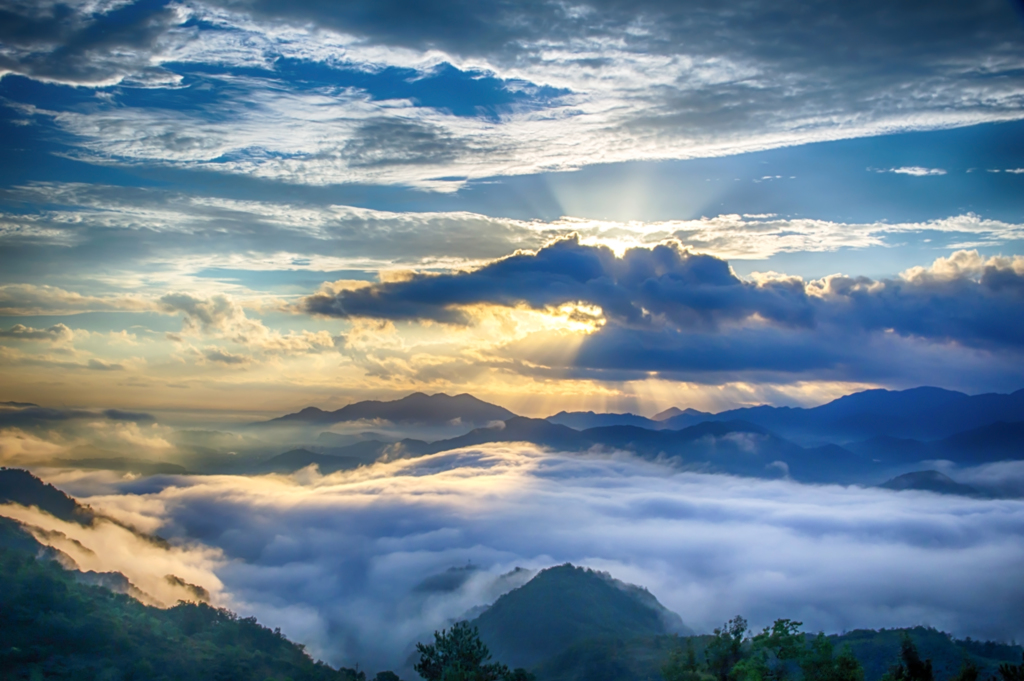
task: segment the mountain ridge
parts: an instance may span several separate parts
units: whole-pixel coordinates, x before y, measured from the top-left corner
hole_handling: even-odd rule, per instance
[[[392,401],[368,400],[354,403],[330,412],[311,406],[294,413],[254,424],[264,426],[274,424],[278,425],[294,423],[327,424],[366,420],[382,420],[401,423],[440,425],[457,420],[476,425],[506,420],[516,415],[505,408],[486,402],[466,393],[451,396],[444,393],[428,394],[417,392]]]

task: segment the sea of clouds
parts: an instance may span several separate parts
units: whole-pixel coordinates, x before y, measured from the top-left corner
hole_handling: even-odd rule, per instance
[[[517,566],[533,570],[567,562],[607,571],[617,578],[644,586],[700,633],[739,613],[759,628],[782,616],[802,621],[809,631],[928,625],[959,635],[1004,640],[1024,638],[1024,582],[1018,578],[1024,561],[1024,500],[988,500],[861,487],[822,486],[686,472],[623,454],[566,454],[515,443],[470,448],[409,460],[399,460],[323,477],[313,467],[290,476],[162,476],[138,478],[107,472],[40,470],[45,478],[109,516],[169,539],[174,548],[158,560],[131,558],[140,540],[130,532],[77,530],[35,517],[21,518],[71,532],[82,545],[96,549],[87,567],[121,570],[144,588],[166,574],[179,574],[211,591],[213,601],[282,631],[330,663],[372,670],[404,667],[416,641],[521,583],[530,573],[500,579]]]

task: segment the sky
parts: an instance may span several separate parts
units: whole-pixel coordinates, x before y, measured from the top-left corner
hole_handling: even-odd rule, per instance
[[[717,410],[748,404],[813,405],[862,388],[932,385],[974,393],[1024,388],[1024,5],[1006,0],[907,2],[589,2],[228,0],[3,0],[0,17],[0,399],[67,408],[112,408],[229,421],[419,392],[471,393],[526,415],[543,416],[566,408],[654,413],[672,405]]]
[[[1024,559],[1024,468],[1019,460],[966,468],[931,462],[959,481],[1002,496],[987,499],[713,475],[615,452],[568,454],[518,443],[484,445],[323,476],[313,467],[288,475],[152,475],[60,467],[72,460],[119,457],[183,463],[280,454],[285,445],[242,425],[302,409],[424,393],[469,393],[529,417],[583,409],[652,415],[672,406],[718,411],[753,404],[813,406],[859,390],[930,385],[974,394],[1024,389],[1024,4],[1019,0],[687,0],[346,0],[0,0],[0,464],[25,466],[115,521],[82,528],[22,507],[0,506],[88,569],[121,571],[158,606],[189,596],[167,574],[207,589],[213,602],[277,628],[330,663],[373,669],[401,664],[416,641],[515,586],[515,576],[571,560],[647,588],[695,630],[705,632],[740,613],[757,629],[782,616],[805,622],[808,631],[931,625],[959,636],[1022,641],[1020,565]],[[466,581],[445,592],[423,587],[448,568],[470,564]],[[42,404],[36,424],[18,420],[25,403]],[[127,528],[168,538],[159,548]]]

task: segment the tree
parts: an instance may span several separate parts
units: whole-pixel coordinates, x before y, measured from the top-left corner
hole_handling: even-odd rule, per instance
[[[523,668],[515,668],[507,677],[508,681],[536,681],[536,676]]]
[[[417,643],[416,647],[421,657],[413,669],[428,681],[506,681],[512,678],[512,672],[502,663],[487,663],[491,656],[487,646],[480,640],[477,628],[464,621],[454,624],[450,630],[434,631],[435,643],[428,645]]]
[[[882,677],[882,681],[934,681],[931,659],[922,661],[915,645],[908,634],[904,634],[901,643],[901,660],[889,668],[888,672]]]
[[[743,643],[747,628],[747,622],[742,616],[736,616],[722,627],[714,630],[712,639],[705,650],[705,654],[708,670],[720,681],[729,681],[733,669],[743,656]]]
[[[966,657],[957,675],[951,681],[979,681],[980,674],[980,670],[974,662]]]
[[[744,681],[784,681],[787,675],[787,663],[800,657],[803,651],[803,635],[798,631],[803,623],[785,619],[778,619],[772,625],[753,637],[750,656],[738,663],[733,670],[733,676]]]
[[[804,681],[864,681],[864,670],[848,645],[844,646],[838,655],[834,655],[834,647],[832,643],[823,633],[819,633],[816,638],[811,641],[811,645],[804,653],[800,661],[801,669],[803,673]]]
[[[692,639],[687,638],[685,651],[679,645],[670,651],[668,660],[662,668],[662,675],[665,681],[705,681],[706,675],[701,671]]]
[[[1002,681],[1024,681],[1024,655],[1022,655],[1022,663],[1018,665],[1014,665],[1009,663],[1004,663],[999,666],[998,671]]]
[[[382,671],[377,673],[373,681],[401,681],[400,677],[392,671],[388,670],[389,671]]]

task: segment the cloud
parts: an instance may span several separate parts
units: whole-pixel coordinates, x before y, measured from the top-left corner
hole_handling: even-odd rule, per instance
[[[1024,258],[1019,256],[984,259],[975,251],[960,251],[947,258],[939,258],[931,268],[912,268],[896,279],[878,281],[837,275],[813,282],[781,275],[757,276],[753,282],[739,279],[723,259],[694,252],[672,242],[648,248],[631,248],[618,257],[608,247],[583,245],[575,236],[553,242],[535,253],[521,252],[474,270],[439,275],[419,274],[402,280],[337,291],[329,289],[305,298],[302,303],[307,312],[326,316],[395,319],[424,319],[463,325],[470,321],[462,308],[480,304],[547,309],[576,302],[599,307],[604,317],[619,327],[653,329],[666,327],[688,332],[718,331],[729,325],[748,323],[786,329],[814,329],[820,324],[837,324],[844,330],[865,331],[888,330],[932,339],[1016,347],[1024,345],[1024,328],[1012,318],[1024,283]]]
[[[755,2],[736,12],[705,0],[683,9],[655,0],[624,6],[606,0],[568,7],[561,3],[451,5],[437,1],[409,9],[358,1],[331,8],[319,3],[217,2],[70,6],[62,15],[20,3],[6,3],[9,29],[0,66],[8,72],[74,84],[171,89],[192,106],[148,105],[114,91],[88,109],[31,108],[26,115],[47,118],[74,137],[75,153],[93,162],[162,164],[271,178],[297,184],[386,183],[452,191],[467,179],[573,169],[596,163],[718,156],[816,141],[1016,119],[1021,117],[1020,38],[1012,8],[995,0],[967,5],[948,1],[927,8]],[[463,92],[439,85],[429,106],[407,93],[365,82],[389,69],[411,69],[411,80],[435,75],[442,65],[467,84],[487,75],[505,95],[555,89],[560,97],[534,96],[478,116],[453,114]],[[223,94],[211,99],[200,95],[210,88]],[[863,58],[848,59],[853,44]]]
[[[496,577],[518,566],[536,569],[568,561],[608,571],[617,578],[644,586],[696,630],[707,631],[740,612],[757,628],[783,616],[803,621],[809,631],[929,624],[959,636],[1020,640],[1024,627],[1017,604],[1024,595],[1016,578],[1024,553],[1024,502],[983,500],[852,487],[818,486],[682,472],[622,455],[569,455],[514,444],[467,449],[322,477],[310,469],[289,477],[168,477],[131,481],[104,474],[63,473],[49,479],[105,513],[155,525],[174,542],[200,542],[224,557],[211,568],[223,586],[222,601],[310,646],[312,652],[337,664],[373,669],[401,666],[415,641],[476,605],[492,601]],[[451,593],[426,593],[417,587],[427,578],[470,561],[481,569],[473,580]]]
[[[44,81],[90,86],[106,86],[126,80],[137,86],[167,85],[176,83],[179,78],[157,66],[162,51],[170,40],[188,40],[188,31],[180,31],[174,37],[167,35],[185,20],[187,13],[172,3],[136,2],[125,0],[50,2],[23,2],[16,0],[3,3],[0,9],[3,19],[0,24],[0,74],[15,73]]]
[[[174,334],[172,340],[182,341],[184,336],[211,336],[224,339],[269,354],[297,354],[309,352],[323,352],[334,348],[340,339],[325,331],[307,331],[283,333],[266,327],[261,320],[249,318],[241,304],[224,294],[205,298],[186,293],[168,293],[160,298],[159,302],[165,312],[184,312],[182,335]],[[249,362],[251,358],[231,352],[223,348],[210,346],[203,351],[202,356],[209,361],[225,364],[243,364]]]
[[[60,410],[35,407],[16,410],[0,410],[0,463],[6,466],[50,466],[56,459],[69,460],[92,458],[126,457],[135,460],[150,460],[166,461],[168,456],[173,457],[178,455],[170,440],[172,430],[154,422],[153,416],[108,410],[102,414],[81,410]]]
[[[54,547],[70,558],[75,569],[100,572],[121,572],[140,592],[132,593],[146,604],[169,608],[181,600],[196,601],[196,594],[192,584],[205,590],[216,605],[220,600],[221,583],[213,571],[222,559],[218,550],[189,544],[175,546],[153,540],[106,518],[97,518],[90,527],[60,520],[36,509],[8,504],[0,506],[0,515],[13,519],[24,525],[40,543]]]
[[[126,368],[123,364],[115,362],[109,362],[97,359],[89,359],[85,366],[90,370],[103,371],[121,371]]]
[[[159,309],[152,299],[175,289],[241,295],[271,278],[265,273],[313,271],[390,271],[396,268],[438,269],[478,265],[519,249],[537,249],[552,238],[578,232],[583,243],[608,245],[620,253],[631,246],[651,245],[674,236],[692,248],[724,258],[763,259],[782,253],[821,252],[893,246],[914,235],[938,234],[949,243],[970,242],[995,248],[1024,238],[1024,225],[967,214],[919,222],[843,222],[803,218],[726,214],[689,220],[625,222],[567,216],[553,221],[517,220],[462,211],[430,212],[393,212],[330,204],[219,199],[153,189],[43,182],[0,193],[9,201],[60,205],[34,214],[0,213],[0,266],[15,283],[0,288],[0,310],[46,310]],[[80,286],[84,274],[105,283],[102,292],[82,291],[86,299],[70,300],[71,293],[53,288],[53,281],[68,280],[67,289]],[[126,292],[111,299],[112,286]],[[251,274],[243,281],[238,280],[240,269]],[[220,276],[209,275],[215,270],[231,270]]]
[[[48,285],[24,284],[0,284],[0,314],[16,315],[74,314],[79,312],[100,311],[150,311],[156,308],[152,301],[133,295],[98,296],[79,293]]]
[[[228,365],[240,365],[249,363],[252,360],[247,356],[233,353],[222,348],[213,346],[206,348],[203,352],[203,356],[206,360],[217,363]]]
[[[557,241],[534,253],[518,253],[475,270],[436,275],[420,274],[401,280],[344,290],[324,289],[300,302],[310,314],[338,317],[433,321],[451,325],[472,325],[480,305],[530,309],[554,315],[563,306],[596,310],[594,320],[572,344],[558,339],[556,329],[512,341],[490,354],[497,363],[520,359],[541,373],[547,368],[634,372],[683,372],[678,376],[707,381],[758,377],[810,375],[833,380],[913,380],[949,360],[951,371],[969,371],[988,364],[987,376],[1013,365],[1024,349],[1024,327],[1016,315],[1024,288],[1024,257],[982,257],[975,251],[960,251],[925,268],[912,268],[897,278],[877,280],[836,275],[809,282],[781,275],[756,275],[752,282],[737,278],[725,260],[692,252],[674,243],[625,250],[620,257],[606,247],[582,245],[576,237]],[[1024,380],[1020,371],[1011,371],[1011,381]]]
[[[946,175],[947,171],[940,168],[928,168],[916,166],[906,167],[891,168],[887,170],[881,170],[877,172],[884,172],[908,175],[917,177],[938,176]]]
[[[20,324],[16,324],[7,330],[0,329],[0,339],[27,340],[41,340],[53,342],[71,342],[74,338],[74,332],[68,327],[61,322],[45,329],[37,329]]]

